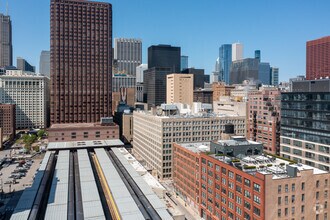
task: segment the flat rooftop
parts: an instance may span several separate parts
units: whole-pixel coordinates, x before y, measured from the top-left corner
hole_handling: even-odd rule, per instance
[[[286,178],[290,178],[287,169],[287,165],[292,167],[297,168],[298,172],[306,170],[313,170],[313,174],[323,174],[327,173],[327,172],[317,168],[303,164],[297,163],[293,163],[289,161],[269,155],[265,154],[257,155],[243,155],[241,154],[236,157],[227,156],[227,155],[210,154],[210,156],[218,160],[231,165],[243,171],[252,175],[255,175],[257,172],[265,175],[269,174],[273,174],[273,179]],[[181,144],[179,145],[195,153],[205,153],[210,152],[210,142],[200,142],[196,143],[190,143]],[[261,143],[252,141],[246,141],[254,143],[259,144]],[[224,142],[228,142],[221,139],[220,143]],[[234,142],[229,142],[230,144],[234,144]]]
[[[153,113],[150,111],[146,111],[138,110],[134,112],[136,112],[144,114],[151,117],[164,118],[162,119],[171,118],[185,119],[202,118],[221,118],[232,117],[245,119],[245,116],[239,116],[236,114],[224,114],[210,113],[206,113],[188,114],[175,114],[167,116],[168,115],[163,115],[159,116],[155,114],[151,114]],[[182,110],[184,110],[183,108]],[[166,110],[165,111],[166,113]]]
[[[218,140],[213,143],[216,143],[223,146],[231,146],[248,145],[260,145],[261,143],[249,140],[242,136],[232,136],[232,139],[230,140]]]
[[[52,124],[50,127],[50,129],[60,129],[73,128],[71,129],[78,128],[90,128],[102,126],[118,126],[114,123],[109,124],[111,125],[108,124],[102,125],[99,123],[68,123],[66,124]]]
[[[59,142],[51,142],[49,143],[47,148],[48,150],[52,150],[77,149],[92,148],[96,148],[113,147],[124,146],[124,143],[119,139],[113,139],[111,140],[99,140],[83,141],[79,141]]]

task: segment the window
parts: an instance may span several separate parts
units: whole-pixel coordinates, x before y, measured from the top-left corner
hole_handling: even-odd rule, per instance
[[[225,174],[226,174],[226,169],[224,168],[222,168],[222,173]]]
[[[241,176],[237,174],[236,175],[236,181],[242,183],[242,176]]]
[[[245,201],[244,203],[244,207],[248,209],[249,211],[251,208],[251,206],[249,202]]]
[[[304,202],[305,198],[305,194],[302,194],[301,199],[302,202]]]
[[[301,213],[304,213],[305,206],[303,204],[301,207]]]
[[[295,195],[292,195],[291,202],[294,203],[295,201]]]
[[[324,192],[324,198],[328,198],[328,191],[326,189]]]
[[[295,207],[292,207],[291,210],[292,215],[296,214],[295,213]]]
[[[253,207],[253,211],[255,215],[256,214],[258,216],[260,216],[260,209],[256,207]]]
[[[285,192],[288,192],[288,184],[285,184]]]
[[[316,199],[319,199],[319,192],[316,192]]]
[[[295,184],[292,184],[292,192],[296,191],[295,190]]]
[[[285,196],[285,205],[288,205],[288,196]]]
[[[289,215],[288,214],[288,208],[285,208],[285,216]]]
[[[317,180],[316,183],[316,188],[320,187],[319,186],[319,180]]]
[[[260,192],[260,185],[255,183],[254,184],[254,190],[258,192]]]
[[[302,190],[306,189],[305,188],[305,184],[306,183],[302,182],[301,187]]]
[[[281,197],[278,197],[278,205],[281,205]]]
[[[251,187],[250,186],[250,180],[248,179],[244,179],[244,182],[245,186]]]
[[[278,185],[278,193],[281,193],[281,185]]]
[[[254,195],[254,202],[258,203],[259,205],[260,203],[260,198],[258,196]]]
[[[234,173],[230,171],[229,172],[228,176],[229,174],[229,178],[234,179]]]
[[[251,198],[251,195],[249,191],[245,190],[244,193],[245,197],[250,198]]]
[[[236,196],[236,201],[238,204],[242,204],[242,199],[238,196]]]
[[[281,209],[278,209],[278,217],[281,217]]]

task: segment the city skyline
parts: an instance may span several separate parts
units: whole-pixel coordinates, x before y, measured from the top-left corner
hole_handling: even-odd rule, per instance
[[[330,15],[326,12],[329,7],[330,3],[324,0],[315,2],[307,1],[292,1],[288,2],[280,1],[269,3],[260,1],[250,2],[229,2],[209,1],[207,5],[197,1],[192,5],[187,5],[185,1],[175,3],[176,7],[172,7],[171,2],[145,1],[107,1],[103,0],[112,4],[114,11],[114,21],[113,38],[121,37],[130,38],[141,38],[143,43],[143,63],[147,63],[147,48],[152,45],[165,44],[182,47],[182,54],[189,56],[189,64],[196,68],[204,68],[206,74],[210,74],[214,69],[214,63],[217,58],[219,48],[222,44],[240,42],[245,45],[244,57],[253,57],[254,49],[261,49],[264,61],[269,62],[280,69],[280,81],[285,81],[297,75],[304,75],[306,67],[306,41],[329,35],[327,25]],[[28,0],[23,2],[10,2],[8,7],[13,27],[13,58],[20,56],[25,58],[33,65],[38,66],[40,51],[49,49],[49,1],[35,0]],[[170,11],[169,16],[158,16],[163,12]],[[0,11],[5,13],[5,4],[1,4]],[[120,16],[120,11],[127,11],[126,16]],[[202,15],[195,18],[190,15],[198,13]],[[231,16],[232,11],[241,16]],[[315,16],[305,16],[308,12]],[[21,37],[23,33],[34,33],[25,35]],[[25,13],[28,7],[29,13]],[[247,23],[256,24],[252,26]]]

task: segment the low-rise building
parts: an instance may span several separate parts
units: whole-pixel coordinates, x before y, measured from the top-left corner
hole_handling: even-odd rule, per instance
[[[193,97],[193,101],[196,102],[207,103],[212,104],[213,102],[213,93],[212,89],[196,89],[195,91],[194,89]]]
[[[99,140],[119,139],[119,126],[114,123],[113,122],[112,118],[102,118],[100,123],[88,123],[66,124],[52,124],[48,131],[48,138],[49,142],[61,142],[76,141]]]
[[[222,145],[229,149],[236,148],[245,149],[247,154],[239,154],[235,156],[212,149],[209,142],[173,144],[173,151],[174,187],[178,195],[184,199],[187,205],[193,208],[198,208],[201,219],[253,219],[257,220],[270,219],[327,219],[330,211],[329,202],[329,189],[330,173],[321,170],[310,166],[295,163],[265,154],[260,151],[248,151],[253,148],[258,149],[259,143],[236,138],[236,140],[218,141],[211,143]]]
[[[231,90],[236,88],[234,87],[236,86],[231,86],[227,85],[223,82],[214,82],[212,85],[213,97],[213,101],[219,101],[221,97],[226,96],[230,96]]]
[[[235,100],[234,98],[227,96],[223,96],[217,101],[213,101],[213,109],[215,113],[220,114],[228,114],[232,115],[245,116],[246,118],[247,112],[247,102],[243,102],[239,100]]]
[[[133,151],[140,159],[145,161],[147,167],[156,170],[158,178],[163,179],[171,178],[172,174],[172,143],[175,142],[183,143],[188,142],[195,142],[216,140],[220,138],[225,128],[225,124],[230,123],[234,125],[234,133],[240,135],[245,135],[245,117],[228,115],[219,115],[210,113],[202,112],[195,114],[178,114],[178,108],[174,105],[163,105],[161,108],[155,109],[150,112],[144,111],[133,111],[133,122],[134,126],[133,131]]]

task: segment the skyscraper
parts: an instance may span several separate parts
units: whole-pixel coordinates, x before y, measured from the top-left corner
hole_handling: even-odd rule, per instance
[[[41,51],[39,65],[39,73],[45,76],[50,77],[50,51]]]
[[[136,67],[140,65],[142,62],[142,42],[140,39],[124,38],[115,38],[114,53],[114,57],[117,61],[118,69],[119,73],[124,73],[126,74],[135,76],[136,74]]]
[[[271,67],[271,85],[278,86],[279,84],[279,68],[275,67]]]
[[[111,116],[112,58],[112,7],[109,3],[79,0],[51,0],[51,123],[87,123],[100,121],[100,117],[106,117]]]
[[[311,80],[323,78],[330,77],[330,36],[325,37],[314,40],[308,41],[306,44],[306,76],[307,80]]]
[[[271,83],[271,75],[270,64],[266,62],[260,62],[259,65],[258,80],[264,85],[270,85]]]
[[[8,66],[12,66],[12,29],[10,16],[6,15],[0,13],[0,67]]]
[[[184,70],[183,69],[182,73],[186,73],[193,74],[194,76],[194,80],[193,78],[194,84],[194,89],[204,88],[204,78],[205,74],[204,73],[204,69],[197,69],[193,68],[189,68]]]
[[[243,55],[243,44],[239,43],[235,43],[233,44],[232,45],[232,61],[234,61],[239,60],[244,58]]]
[[[231,83],[230,82],[230,71],[232,60],[232,45],[230,44],[224,44],[220,47],[219,52],[219,62],[220,68],[219,81],[223,81],[227,84]]]
[[[26,61],[26,60],[21,57],[17,57],[17,62],[16,60],[17,65],[17,69],[24,71],[35,72],[35,66],[33,66]]]
[[[259,50],[255,50],[255,59],[258,59],[260,62],[261,58],[261,51]]]
[[[180,72],[181,60],[181,48],[179,47],[174,47],[170,45],[153,45],[148,48],[148,68],[154,68],[152,67],[161,68],[170,68],[172,69],[172,73],[176,73]]]
[[[181,58],[181,69],[179,70],[183,71],[183,70],[188,68],[188,56],[186,56],[182,55]]]

